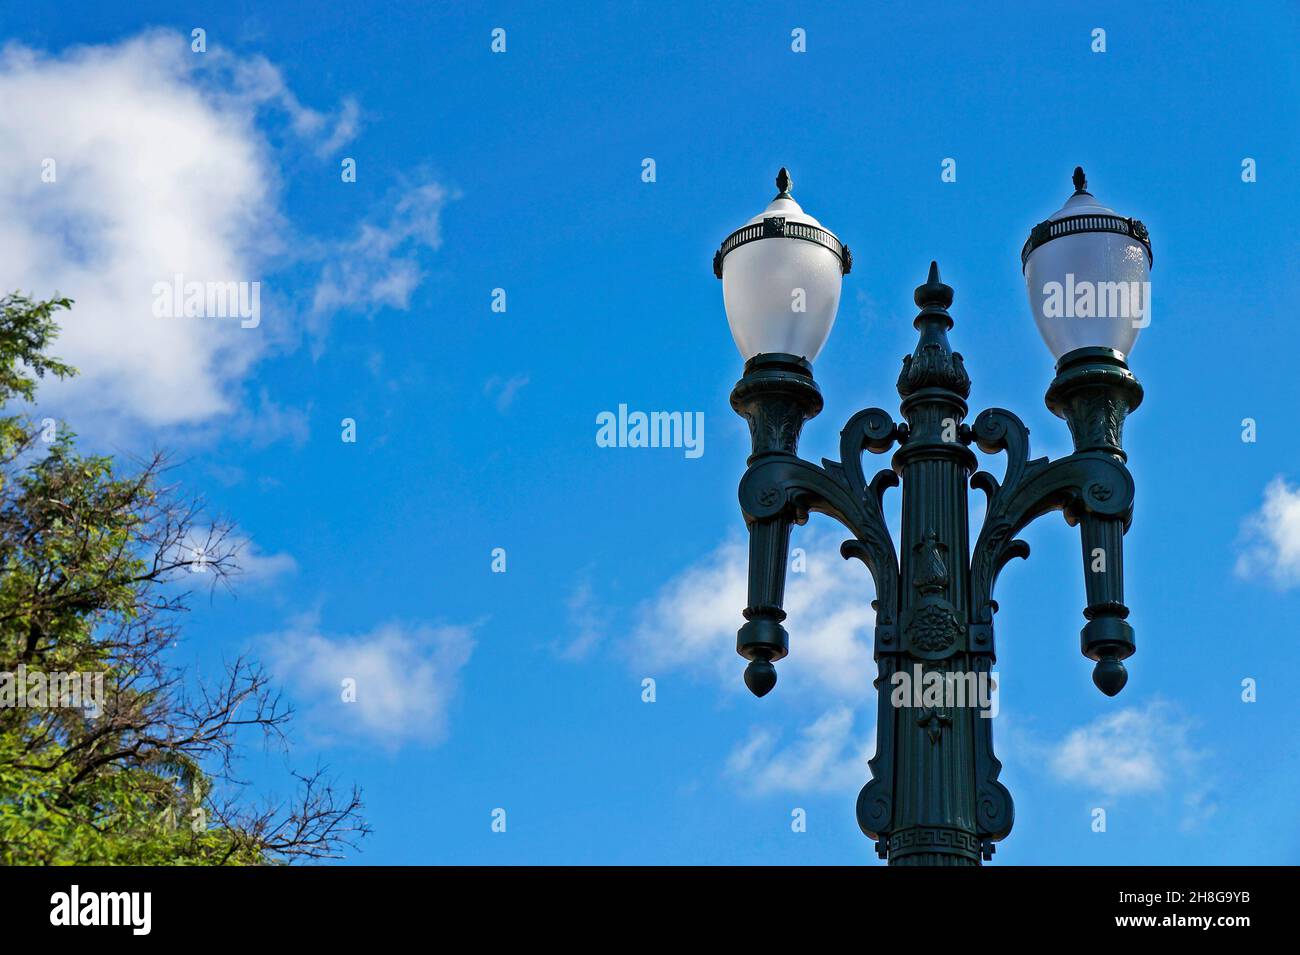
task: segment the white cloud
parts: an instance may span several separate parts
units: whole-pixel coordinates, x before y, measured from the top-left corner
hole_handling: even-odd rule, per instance
[[[297,700],[304,704],[315,729],[393,750],[407,743],[436,744],[445,739],[449,730],[449,708],[458,690],[460,670],[469,662],[474,646],[471,628],[387,623],[361,635],[328,636],[321,632],[317,619],[311,616],[296,620],[287,631],[267,637],[268,657],[276,674],[295,691]],[[345,679],[356,680],[356,702],[343,702]]]
[[[407,186],[381,218],[360,224],[353,238],[325,251],[329,257],[313,295],[312,312],[317,317],[342,309],[372,310],[382,307],[407,308],[411,294],[424,278],[417,254],[420,248],[437,249],[440,245],[440,215],[449,195],[436,182]]]
[[[726,762],[729,774],[743,778],[745,791],[760,795],[772,792],[840,792],[860,787],[869,777],[867,762],[874,751],[873,733],[854,731],[855,713],[849,706],[840,706],[827,711],[801,731],[798,739],[783,749],[776,748],[780,734],[761,729],[754,731],[746,742],[733,750]]]
[[[493,399],[499,413],[505,414],[512,405],[520,390],[531,382],[528,375],[518,375],[505,379],[496,375],[488,377],[484,384],[484,394]]]
[[[1264,500],[1260,510],[1248,518],[1243,525],[1243,546],[1236,565],[1237,575],[1244,578],[1265,578],[1281,589],[1300,585],[1300,485],[1292,487],[1279,475],[1265,489]]]
[[[221,48],[212,48],[202,65],[216,67],[229,73],[224,86],[214,91],[214,97],[227,108],[245,112],[257,109],[277,109],[285,115],[293,132],[302,138],[317,140],[315,151],[320,156],[329,156],[355,137],[360,125],[360,107],[354,98],[348,96],[342,101],[337,117],[331,117],[303,105],[288,86],[279,70],[262,56],[253,55],[240,58]]]
[[[1198,776],[1197,767],[1203,757],[1190,743],[1188,721],[1169,704],[1156,700],[1143,707],[1131,707],[1103,716],[1072,732],[1046,751],[1047,763],[1054,775],[1062,781],[1084,786],[1106,796],[1163,792],[1175,783],[1190,791]],[[1200,799],[1197,811],[1204,815],[1205,807]]]
[[[779,681],[775,693],[812,693],[824,704],[827,695],[855,701],[871,698],[875,671],[871,642],[875,616],[870,606],[873,588],[868,570],[859,562],[842,560],[837,547],[845,535],[797,527],[790,547],[806,551],[806,571],[788,573],[784,625],[790,635],[790,655],[778,664]],[[729,540],[667,583],[640,611],[640,621],[632,639],[633,653],[642,668],[677,668],[715,674],[728,687],[740,687],[745,663],[735,652],[736,632],[744,622],[742,611],[747,604],[748,541],[739,537]]]
[[[40,298],[59,292],[75,300],[73,311],[60,315],[62,333],[53,351],[81,372],[74,380],[42,384],[41,399],[65,416],[93,416],[104,431],[124,422],[154,427],[200,424],[239,410],[246,377],[268,350],[296,345],[304,318],[321,327],[332,309],[405,308],[423,276],[416,252],[437,246],[442,187],[418,181],[342,243],[295,233],[280,207],[281,160],[291,148],[329,156],[356,134],[362,113],[356,101],[346,98],[333,116],[304,106],[266,58],[216,49],[196,56],[184,34],[154,30],[112,45],[74,47],[53,56],[11,42],[0,53],[0,260],[5,263],[5,290],[20,289]],[[238,319],[154,317],[153,287],[180,275],[187,281],[261,282],[261,324],[243,329]],[[322,272],[315,289],[310,274],[301,293],[298,280],[278,284],[276,270],[302,265]],[[45,160],[54,160],[55,182],[42,181]]]
[[[568,639],[561,642],[559,653],[567,659],[576,660],[586,658],[600,642],[608,622],[606,613],[596,604],[594,591],[589,578],[584,577],[571,594],[567,602],[569,632]]]
[[[289,440],[296,446],[303,446],[310,437],[310,404],[305,408],[294,408],[282,405],[271,398],[267,388],[261,388],[256,407],[248,407],[227,425],[227,433],[232,437],[254,448],[261,448],[283,439]]]
[[[255,587],[266,586],[278,579],[296,573],[299,567],[294,557],[287,552],[265,553],[253,541],[245,539],[239,542],[236,560],[239,570],[238,585]]]
[[[58,59],[9,45],[0,56],[0,190],[0,254],[6,263],[7,282],[42,296],[57,290],[76,300],[76,308],[65,317],[56,353],[79,369],[80,377],[59,389],[81,396],[112,394],[146,423],[190,422],[229,410],[226,385],[242,375],[262,349],[264,338],[229,321],[156,319],[152,316],[152,286],[179,273],[198,280],[256,280],[256,238],[275,227],[268,158],[247,117],[218,107],[198,93],[180,37],[154,33],[113,47],[80,47]],[[57,182],[41,182],[42,161],[55,160]]]
[[[874,590],[868,570],[859,561],[844,561],[837,548],[845,534],[825,528],[796,528],[791,543],[792,566],[798,549],[803,551],[803,572],[790,571],[787,577],[785,626],[790,636],[790,656],[777,663],[779,679],[773,694],[807,722],[796,737],[784,742],[782,731],[770,724],[757,726],[728,756],[725,771],[746,793],[856,791],[869,777],[867,761],[875,749],[874,732],[869,726],[856,732],[857,714],[874,708],[871,597]],[[742,611],[747,604],[748,540],[737,535],[664,584],[640,609],[639,622],[629,643],[639,673],[654,676],[665,670],[680,670],[715,678],[727,691],[755,704],[742,682],[745,662],[735,651],[736,632],[744,622]],[[753,715],[760,719],[766,712],[756,708]]]

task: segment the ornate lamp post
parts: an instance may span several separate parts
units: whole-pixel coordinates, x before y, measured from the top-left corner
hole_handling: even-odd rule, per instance
[[[1087,191],[1082,169],[1075,169],[1075,193],[1061,210],[1033,229],[1021,255],[1031,308],[1057,365],[1045,402],[1071,429],[1075,452],[1056,461],[1029,458],[1028,431],[1016,415],[995,407],[965,424],[970,383],[961,355],[950,348],[952,288],[942,283],[936,263],[915,293],[919,342],[898,376],[902,423],[877,407],[855,413],[841,432],[840,460],[813,464],[796,455],[801,426],[823,408],[811,365],[830,333],[850,252],[792,199],[790,177],[782,168],[772,204],[726,239],[713,260],[734,338],[746,362],[730,401],[751,426],[752,451],[738,494],[750,537],[748,604],[737,641],[749,690],[761,698],[776,684],[775,664],[789,652],[783,605],[790,529],[818,511],[839,520],[853,536],[840,547],[844,557],[861,559],[875,580],[878,746],[856,806],[859,825],[891,865],[978,865],[1011,830],[1014,808],[994,755],[988,697],[960,691],[987,681],[995,660],[993,587],[1003,565],[1030,552],[1016,534],[1037,517],[1056,509],[1081,530],[1087,603],[1080,645],[1100,690],[1113,697],[1128,679],[1123,662],[1136,648],[1123,593],[1122,540],[1131,520],[1134,490],[1121,440],[1123,420],[1142,400],[1142,388],[1127,367],[1126,355],[1149,316],[1150,241],[1143,224],[1099,205]],[[902,483],[901,545],[896,551],[882,511],[883,492]],[[967,506],[968,485],[988,495],[984,522],[971,548]],[[985,453],[1007,452],[1003,480],[977,468],[972,443]],[[896,445],[891,467],[867,479],[862,453],[884,454]],[[939,689],[938,694],[894,693],[905,677]]]

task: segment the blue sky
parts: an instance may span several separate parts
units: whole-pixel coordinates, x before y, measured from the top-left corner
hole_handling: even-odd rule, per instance
[[[805,457],[835,456],[839,427],[860,406],[895,407],[899,359],[914,346],[912,291],[933,258],[956,291],[953,338],[973,379],[971,408],[1010,407],[1028,424],[1037,454],[1066,454],[1069,434],[1042,404],[1053,367],[1026,307],[1018,254],[1030,227],[1062,205],[1080,163],[1098,200],[1147,222],[1155,245],[1154,316],[1131,358],[1148,396],[1125,430],[1139,502],[1124,556],[1138,649],[1124,693],[1104,699],[1078,650],[1083,592],[1076,531],[1049,517],[1026,532],[1035,554],[1007,568],[998,587],[1001,708],[994,739],[1018,813],[998,863],[1297,863],[1294,730],[1300,578],[1300,460],[1290,439],[1297,388],[1284,332],[1300,288],[1297,260],[1297,7],[1277,2],[1216,11],[1172,5],[908,4],[584,5],[430,5],[382,12],[357,4],[280,10],[252,3],[7,8],[1,16],[0,235],[5,287],[76,297],[62,354],[85,371],[82,382],[42,392],[40,409],[63,418],[93,446],[124,453],[171,447],[184,462],[176,476],[241,525],[253,559],[237,595],[199,599],[176,658],[207,673],[243,650],[265,659],[300,711],[291,750],[249,756],[244,774],[266,793],[282,791],[285,767],[327,766],[363,787],[374,835],[351,860],[373,863],[877,863],[852,814],[874,736],[868,575],[833,556],[841,535],[824,517],[795,532],[810,569],[790,586],[791,655],[771,696],[757,701],[744,690],[733,638],[743,604],[742,523],[735,497],[749,436],[727,401],[740,367],[709,261],[721,238],[768,203],[777,167],[791,168],[796,199],[854,249],[836,326],[816,369],[827,407],[803,432]],[[262,282],[261,324],[151,317],[149,285],[174,273]],[[596,415],[619,408],[703,412],[705,453],[596,446]],[[358,703],[338,701],[343,676],[358,679]],[[39,182],[45,157],[59,160],[58,184]],[[792,809],[807,810],[807,832],[791,832]],[[806,30],[807,53],[791,52],[792,29]],[[1107,809],[1107,832],[1091,830],[1093,808]],[[956,159],[957,182],[940,181],[943,159]],[[206,30],[206,53],[190,51],[193,28]],[[505,548],[506,573],[492,573],[492,549]],[[1246,678],[1258,680],[1258,702],[1241,701]],[[496,27],[506,29],[506,53],[489,50]],[[506,833],[490,831],[495,808],[507,811]],[[356,421],[356,443],[341,441],[343,418]]]

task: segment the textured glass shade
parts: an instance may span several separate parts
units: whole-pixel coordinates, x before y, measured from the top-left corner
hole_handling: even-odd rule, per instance
[[[826,342],[835,319],[841,292],[843,270],[840,257],[825,246],[799,238],[773,237],[748,242],[730,251],[721,264],[724,302],[731,333],[744,360],[761,353],[783,352],[814,360]],[[815,218],[807,215],[793,199],[779,197],[746,225],[762,223],[766,217],[784,217],[788,223],[801,223],[822,228]]]
[[[1147,248],[1133,236],[1114,231],[1081,231],[1048,240],[1030,252],[1024,271],[1030,309],[1043,339],[1056,359],[1069,352],[1084,347],[1106,347],[1128,355],[1139,333],[1151,320],[1149,261]],[[1069,217],[1094,215],[1127,222],[1085,192],[1077,193],[1047,222],[1051,223]]]

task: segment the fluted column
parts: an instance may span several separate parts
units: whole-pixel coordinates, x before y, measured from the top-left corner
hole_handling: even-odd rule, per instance
[[[975,733],[979,709],[970,705],[952,705],[952,695],[945,695],[940,706],[925,698],[926,674],[955,688],[948,675],[961,678],[974,671],[968,641],[969,549],[967,503],[968,481],[975,465],[965,420],[970,383],[960,355],[951,350],[946,334],[953,324],[947,310],[954,293],[940,281],[937,265],[932,263],[927,283],[916,290],[915,300],[921,310],[914,323],[921,336],[913,354],[905,358],[898,384],[907,431],[893,462],[902,482],[899,595],[901,639],[891,670],[907,673],[912,691],[893,712],[894,753],[893,810],[887,846],[890,865],[979,865],[981,844],[977,824]],[[894,695],[894,686],[880,688]]]

